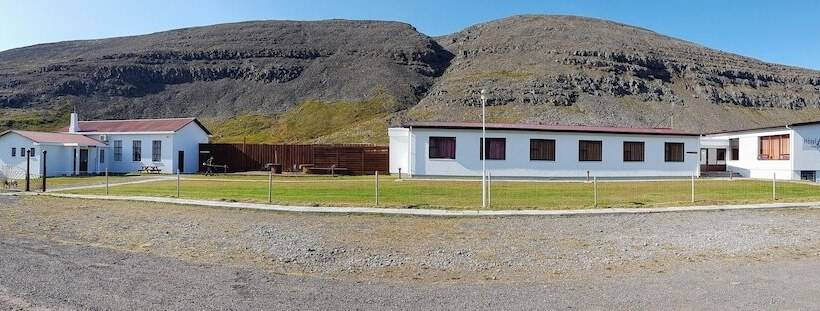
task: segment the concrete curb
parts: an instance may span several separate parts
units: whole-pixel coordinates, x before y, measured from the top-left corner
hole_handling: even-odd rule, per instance
[[[675,212],[742,210],[788,208],[820,208],[820,202],[772,203],[737,205],[722,205],[640,208],[579,209],[571,210],[455,210],[433,209],[410,209],[359,207],[315,207],[276,205],[256,203],[231,202],[138,196],[109,196],[54,193],[15,193],[11,195],[41,195],[64,198],[162,203],[197,206],[235,208],[286,212],[315,213],[370,214],[421,216],[443,216],[447,217],[476,216],[564,216],[587,215],[636,214]]]

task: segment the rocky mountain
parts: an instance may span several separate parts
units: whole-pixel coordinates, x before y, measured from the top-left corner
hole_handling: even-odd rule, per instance
[[[85,119],[195,115],[209,119],[221,137],[233,140],[253,133],[260,141],[269,136],[275,141],[384,141],[386,125],[411,120],[478,120],[479,90],[488,89],[489,120],[500,122],[519,122],[632,126],[673,127],[699,132],[820,119],[820,72],[768,63],[703,47],[644,29],[596,19],[567,16],[517,16],[477,25],[447,36],[432,38],[416,31],[412,26],[395,22],[334,20],[311,22],[275,21],[248,22],[191,28],[131,37],[44,44],[0,52],[0,122],[0,126],[44,127],[76,105]]]
[[[467,28],[460,32],[437,39],[444,48],[456,55],[451,64],[420,104],[412,109],[409,118],[456,119],[477,119],[478,110],[464,108],[478,105],[479,91],[485,87],[489,93],[488,105],[494,106],[487,115],[493,120],[513,122],[556,123],[670,127],[674,118],[674,127],[698,132],[740,128],[820,118],[820,72],[768,63],[703,47],[695,44],[661,35],[648,30],[601,20],[569,16],[516,16]]]

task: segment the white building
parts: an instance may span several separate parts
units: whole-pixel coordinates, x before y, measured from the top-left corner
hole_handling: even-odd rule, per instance
[[[699,135],[670,129],[650,128],[627,128],[576,126],[559,126],[516,124],[487,124],[486,163],[488,172],[495,177],[526,178],[585,178],[589,175],[598,177],[611,178],[685,177],[699,174],[698,165]],[[414,176],[481,177],[481,123],[417,122],[398,128],[389,128],[390,148],[390,171]]]
[[[28,164],[32,178],[38,178],[42,175],[43,160],[43,151],[46,151],[48,162],[46,166],[48,176],[69,175],[80,169],[79,164],[73,161],[73,152],[78,149],[87,151],[86,156],[93,157],[97,152],[105,149],[106,145],[102,142],[82,135],[11,130],[0,133],[0,178],[17,179],[24,179]],[[87,171],[98,171],[96,158],[92,158],[82,164],[90,167],[83,167]],[[28,152],[32,158],[27,159]]]
[[[48,176],[95,174],[101,174],[107,170],[113,173],[123,173],[134,172],[147,167],[166,174],[174,173],[178,170],[184,173],[197,172],[199,144],[208,142],[210,133],[196,118],[79,121],[76,114],[72,114],[70,126],[57,133],[22,131],[7,131],[0,135],[0,175],[12,178],[19,178],[21,166],[24,174],[26,157],[20,155],[20,149],[35,150],[32,160],[32,176],[39,176],[42,169],[42,150],[46,151]]]
[[[820,121],[797,123],[781,126],[741,130],[704,135],[701,142],[700,161],[702,171],[723,171],[745,177],[770,179],[774,177],[778,179],[817,181],[817,175],[820,170]]]

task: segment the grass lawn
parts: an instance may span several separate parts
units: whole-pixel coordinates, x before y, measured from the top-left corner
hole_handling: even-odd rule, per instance
[[[72,176],[70,177],[47,177],[47,188],[52,189],[79,186],[105,184],[106,176]],[[126,176],[109,176],[109,183],[115,183],[141,179],[141,177],[137,175],[130,175]],[[41,189],[42,183],[42,179],[32,179],[31,186],[34,189]],[[20,186],[22,189],[24,181],[20,179]]]
[[[350,177],[275,177],[273,187],[273,203],[295,205],[344,206],[375,206],[374,180],[372,176]],[[380,207],[473,209],[481,206],[480,181],[412,180],[398,180],[392,177],[382,177],[380,185]],[[593,184],[578,182],[493,182],[491,199],[493,209],[562,209],[594,207]],[[664,181],[642,182],[607,181],[598,183],[599,207],[646,207],[691,205],[691,181]],[[181,198],[251,202],[267,202],[268,194],[267,176],[247,176],[228,175],[224,176],[186,176],[182,181]],[[696,180],[696,205],[772,202],[771,182],[754,180]],[[130,195],[172,197],[176,195],[176,181],[160,181],[148,183],[110,187],[111,195]],[[777,189],[779,202],[796,201],[820,201],[820,186],[794,182],[778,182]],[[105,189],[85,189],[66,192],[81,194],[105,194]]]

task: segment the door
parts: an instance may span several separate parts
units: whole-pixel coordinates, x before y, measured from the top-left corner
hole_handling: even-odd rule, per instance
[[[185,163],[184,158],[184,152],[185,151],[181,150],[179,151],[178,152],[178,170],[181,172],[185,172],[185,168],[184,163]]]
[[[88,172],[88,166],[89,158],[88,149],[81,149],[79,155],[79,168],[80,174],[87,174]]]

